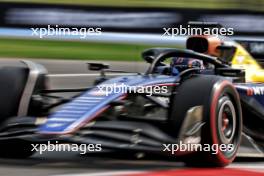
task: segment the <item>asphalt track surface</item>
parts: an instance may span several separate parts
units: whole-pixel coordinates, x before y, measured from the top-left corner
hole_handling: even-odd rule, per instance
[[[41,155],[36,153],[33,157],[24,160],[4,159],[0,159],[0,176],[84,176],[105,176],[118,175],[159,176],[167,176],[181,175],[186,176],[197,175],[209,176],[213,175],[234,176],[253,176],[264,175],[264,159],[251,159],[239,158],[232,164],[226,168],[222,169],[198,168],[190,168],[185,166],[184,163],[176,159],[170,159],[160,158],[152,156],[148,156],[138,159],[137,155],[133,154],[127,154],[115,152],[81,155],[75,152],[48,152]],[[89,86],[98,75],[99,74],[87,70],[87,61],[62,61],[40,60],[35,60],[43,65],[49,70],[52,87],[57,88],[73,88]],[[147,66],[142,62],[135,62],[131,63],[125,62],[106,62],[111,65],[113,69],[143,72]],[[0,65],[14,65],[21,64],[16,60],[0,59]],[[78,74],[78,78],[75,74]]]

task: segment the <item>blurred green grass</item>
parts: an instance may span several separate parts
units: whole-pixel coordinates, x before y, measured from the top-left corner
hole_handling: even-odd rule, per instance
[[[66,59],[89,60],[106,60],[133,61],[137,61],[141,60],[141,52],[147,48],[156,47],[153,45],[131,44],[103,43],[91,42],[65,41],[43,40],[23,39],[0,38],[0,57],[5,58],[27,58],[58,59]]]
[[[195,8],[228,9],[244,9],[259,10],[263,11],[264,1],[262,0],[207,0],[73,0],[20,0],[2,0],[2,2],[30,2],[37,3],[70,4],[79,4],[90,5],[109,6],[113,6],[136,7],[166,7],[170,8],[181,7]]]

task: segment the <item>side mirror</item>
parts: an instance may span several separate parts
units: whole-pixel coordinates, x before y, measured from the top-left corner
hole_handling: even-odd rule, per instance
[[[88,69],[94,71],[101,71],[99,70],[109,69],[110,68],[108,64],[96,63],[88,63]]]

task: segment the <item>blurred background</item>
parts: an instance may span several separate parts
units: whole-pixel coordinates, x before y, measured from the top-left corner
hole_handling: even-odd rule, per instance
[[[42,58],[46,59],[107,60],[113,60],[130,61],[141,60],[140,55],[141,51],[149,47],[158,46],[183,47],[185,38],[181,36],[175,37],[161,37],[164,32],[163,28],[176,27],[189,21],[196,21],[219,22],[225,27],[233,27],[236,34],[232,37],[248,37],[256,39],[261,39],[264,34],[264,0],[160,0],[59,0],[0,0],[0,57],[5,58]],[[89,28],[90,27],[102,29],[102,35],[88,36],[83,40],[78,36],[49,36],[41,39],[37,36],[32,35],[32,28],[47,28],[47,25],[63,27]],[[264,51],[264,46],[257,49]]]
[[[135,61],[142,61],[140,52],[149,47],[165,46],[179,48],[184,47],[186,36],[162,36],[164,32],[163,28],[177,28],[181,25],[185,25],[190,21],[215,22],[221,23],[225,28],[234,28],[234,34],[233,39],[250,40],[256,41],[245,45],[251,49],[251,53],[264,58],[264,0],[0,0],[0,65],[19,60],[24,58],[35,59],[48,69],[51,88],[77,88],[93,85],[94,79],[100,75],[87,69],[86,60],[103,60],[110,64],[113,70],[121,70],[142,72],[147,69],[147,64]],[[31,158],[26,160],[16,160],[0,159],[0,175],[33,175],[44,176],[48,175],[85,176],[91,173],[95,173],[105,171],[105,175],[109,176],[111,171],[138,171],[172,169],[182,170],[184,163],[171,160],[156,160],[151,157],[147,160],[137,160],[137,156],[123,153],[115,153],[109,156],[104,153],[100,156],[90,155],[83,157],[71,152],[59,153],[50,152],[45,155],[35,155]],[[47,28],[48,25],[69,28],[101,28],[101,35],[90,35],[85,38],[78,36],[46,36],[42,38],[32,34],[31,28]],[[248,174],[244,169],[256,171],[260,169],[261,173],[252,172],[251,175],[263,175],[263,159],[253,162],[244,161],[236,162],[226,169],[213,170],[190,169],[194,175],[205,175],[216,174],[237,175]],[[190,170],[186,169],[186,174],[190,175]],[[132,61],[134,62],[119,62],[121,61]]]

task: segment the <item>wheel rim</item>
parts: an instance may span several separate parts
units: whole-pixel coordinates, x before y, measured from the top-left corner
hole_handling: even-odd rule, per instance
[[[235,135],[236,125],[236,111],[234,106],[231,100],[226,96],[225,96],[220,99],[219,100],[219,105],[220,105],[218,113],[218,126],[219,136],[222,143],[227,144],[232,143],[233,139]]]

